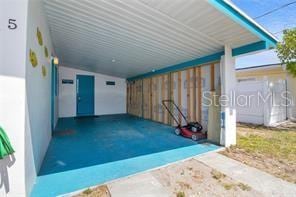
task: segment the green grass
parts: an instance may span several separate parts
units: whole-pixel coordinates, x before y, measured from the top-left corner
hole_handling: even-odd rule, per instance
[[[246,128],[239,128],[242,130],[238,132],[237,147],[243,149],[248,152],[267,155],[279,159],[283,159],[291,161],[296,162],[296,131],[279,131],[269,130],[266,128],[262,127],[260,128],[256,128],[251,131]]]
[[[241,190],[246,191],[250,191],[251,189],[251,187],[245,184],[241,183],[240,183],[237,185]]]
[[[185,193],[181,191],[179,191],[176,196],[177,197],[185,197]]]
[[[84,189],[83,194],[88,195],[92,193],[92,190],[89,188],[85,190]]]
[[[227,190],[230,190],[235,187],[235,184],[223,183],[223,187]]]
[[[226,177],[226,175],[218,171],[214,170],[212,170],[211,173],[213,178],[217,180],[218,180],[222,179]]]
[[[291,124],[286,127],[286,125],[277,128],[273,128],[267,127],[248,124],[238,124],[237,131],[237,145],[229,148],[220,153],[246,164],[259,169],[290,182],[296,183],[296,175],[295,177],[296,169],[296,128],[295,124]]]

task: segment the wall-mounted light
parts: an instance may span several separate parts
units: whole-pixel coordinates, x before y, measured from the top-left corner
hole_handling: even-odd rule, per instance
[[[59,63],[59,59],[56,57],[54,57],[53,61],[55,65],[58,65]]]
[[[113,64],[114,63],[117,61],[114,59],[111,60]]]

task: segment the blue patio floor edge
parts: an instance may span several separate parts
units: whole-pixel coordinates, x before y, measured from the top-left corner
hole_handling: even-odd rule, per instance
[[[56,196],[68,193],[85,188],[93,186],[104,183],[111,180],[116,179],[127,176],[161,166],[198,155],[204,153],[211,151],[216,150],[221,147],[211,144],[198,144],[194,145],[157,153],[136,157],[118,161],[73,170],[52,174],[37,177],[36,183],[31,194],[32,197],[49,197]]]

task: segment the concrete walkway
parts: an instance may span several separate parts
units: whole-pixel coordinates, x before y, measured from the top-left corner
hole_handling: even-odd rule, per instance
[[[135,197],[139,196],[144,197],[153,197],[157,196],[166,197],[172,196],[170,194],[152,174],[148,172],[149,173],[145,173],[117,180],[108,184],[107,185],[111,194],[112,197]]]
[[[199,156],[195,157],[195,159],[214,169],[221,172],[237,181],[244,183],[250,186],[254,189],[263,193],[267,196],[288,196],[286,197],[296,196],[296,185],[275,177],[269,174],[255,168],[247,166],[247,165],[217,153],[210,153]]]
[[[207,153],[206,154],[194,157],[192,158],[226,175],[236,181],[249,185],[253,189],[257,191],[264,196],[268,197],[272,196],[283,197],[289,197],[296,196],[296,185],[275,177],[269,174],[262,171],[246,165],[242,163],[227,157],[215,152]],[[172,193],[167,190],[158,179],[155,178],[152,171],[148,171],[143,173],[142,173],[131,176],[106,183],[107,186],[112,196],[113,197],[132,197],[139,196],[148,197],[161,196],[165,197],[168,196],[172,196]],[[175,165],[174,163],[169,165]],[[64,195],[67,196],[72,196],[70,195]]]
[[[269,174],[255,168],[246,165],[242,163],[227,157],[215,152],[211,152],[203,155],[194,157],[194,159],[216,170],[221,172],[235,180],[251,186],[254,190],[258,191],[266,196],[274,196],[287,197],[296,196],[296,185],[275,177]],[[120,179],[107,184],[108,187],[112,196],[113,197],[120,197],[143,196],[149,197],[156,196],[171,196],[172,194],[164,188],[158,180],[149,172],[144,173],[126,178]]]

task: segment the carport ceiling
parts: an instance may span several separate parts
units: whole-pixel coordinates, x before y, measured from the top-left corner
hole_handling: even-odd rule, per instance
[[[80,0],[74,1],[64,0],[60,1],[56,0],[45,0],[44,4],[56,54],[60,59],[61,64],[65,66],[126,78],[141,74],[201,57],[223,51],[224,44],[227,44],[234,48],[257,42],[261,40],[258,36],[252,33],[214,7],[212,4],[205,0],[130,0],[126,1],[112,0],[96,0],[84,1]]]

